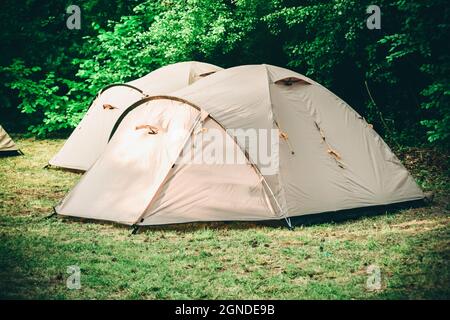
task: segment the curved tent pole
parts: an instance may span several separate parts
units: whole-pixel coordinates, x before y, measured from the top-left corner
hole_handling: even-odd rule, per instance
[[[100,89],[99,91],[90,102],[89,106],[91,106],[98,97],[104,92],[109,89],[113,87],[122,86],[130,88],[135,90],[145,96],[149,96],[143,92],[144,91],[140,89],[132,85],[131,85],[124,83],[115,83],[106,86]]]
[[[124,83],[115,83],[106,86],[100,89],[98,92],[90,102],[89,106],[91,106],[100,95],[107,90],[113,87],[122,86],[130,88],[135,90],[145,96],[149,96],[143,92],[144,91],[140,89],[132,85],[131,85]]]
[[[140,89],[132,85],[131,85],[124,83],[115,83],[106,86],[100,89],[99,91],[90,102],[89,106],[91,106],[98,97],[104,92],[109,89],[113,87],[122,86],[130,88],[135,90],[145,96],[149,96],[143,92],[144,91]]]

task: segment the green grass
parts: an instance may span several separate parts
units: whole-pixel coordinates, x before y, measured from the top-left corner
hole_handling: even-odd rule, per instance
[[[41,169],[62,144],[63,140],[37,140],[16,138],[17,142],[26,156],[0,159],[0,298],[41,299],[306,299],[341,299],[450,298],[450,274],[449,270],[450,244],[448,188],[438,190],[436,201],[430,206],[338,223],[331,223],[297,228],[293,231],[247,223],[231,223],[189,224],[145,229],[133,236],[127,227],[57,218],[43,219],[51,213],[51,209],[78,180],[80,175],[62,171]],[[370,292],[366,287],[367,276],[366,271],[368,265],[377,265],[381,269],[382,289]],[[71,290],[66,287],[67,267],[75,264],[81,268],[81,290]],[[440,186],[448,185],[448,177],[440,175]],[[425,181],[422,166],[420,178]]]

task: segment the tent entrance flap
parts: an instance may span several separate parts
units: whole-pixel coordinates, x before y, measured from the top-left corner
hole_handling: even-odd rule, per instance
[[[151,225],[198,221],[248,221],[277,219],[281,218],[272,209],[261,178],[233,138],[212,118],[208,118],[195,128],[185,150],[181,154],[177,164],[161,187],[154,200],[147,209],[138,225]],[[233,155],[231,164],[224,160],[226,155]]]

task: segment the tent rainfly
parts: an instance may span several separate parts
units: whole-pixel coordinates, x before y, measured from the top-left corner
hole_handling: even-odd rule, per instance
[[[411,176],[377,133],[357,112],[330,91],[307,77],[289,70],[269,65],[248,65],[223,70],[167,96],[146,97],[124,111],[103,154],[54,210],[60,215],[113,221],[130,225],[155,225],[201,221],[248,221],[286,219],[297,216],[403,202],[422,199],[424,195]],[[209,163],[194,163],[191,158],[185,159],[182,150],[186,143],[204,135],[212,128],[221,133],[227,142],[226,149],[233,148],[238,150],[237,157],[244,158],[244,162],[233,164]],[[276,130],[280,135],[278,147],[278,170],[264,174],[262,169],[265,164],[253,158],[247,144],[240,142],[230,129],[253,129]],[[195,153],[207,153],[207,146],[195,149]]]
[[[0,156],[18,155],[22,153],[8,134],[0,124]]]
[[[124,84],[112,84],[102,89],[98,94],[80,123],[74,130],[59,152],[49,161],[49,165],[77,171],[85,171],[90,168],[104,150],[114,124],[127,107],[150,95],[157,94],[165,94],[182,88],[221,69],[220,67],[205,63],[191,61],[169,65],[156,70],[143,77]]]

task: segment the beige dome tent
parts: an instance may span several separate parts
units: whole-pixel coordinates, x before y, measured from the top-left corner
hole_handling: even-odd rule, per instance
[[[222,68],[210,64],[192,61],[178,63],[166,66],[156,70],[143,77],[124,84],[113,84],[102,89],[79,124],[72,133],[59,152],[49,161],[49,165],[74,170],[85,171],[91,166],[104,150],[113,126],[125,108],[149,95],[158,94],[165,94],[182,88]]]
[[[381,138],[365,120],[347,104],[321,85],[304,76],[286,69],[268,65],[251,65],[222,70],[168,96],[147,97],[126,110],[115,126],[113,135],[101,157],[55,209],[56,214],[112,221],[137,226],[202,221],[223,221],[230,220],[251,221],[289,218],[295,216],[411,201],[423,198],[423,194],[407,171]],[[245,160],[233,164],[194,162],[192,156],[182,161],[184,145],[213,129],[218,130],[227,142],[224,152],[237,149],[237,157]],[[278,170],[264,173],[264,164],[251,156],[252,150],[233,135],[232,129],[249,130],[253,128],[260,130],[274,130],[281,135],[278,145],[271,146],[278,149]],[[196,149],[194,153],[205,153],[208,146]]]
[[[3,128],[0,124],[0,156],[18,155],[22,153],[8,134]]]

